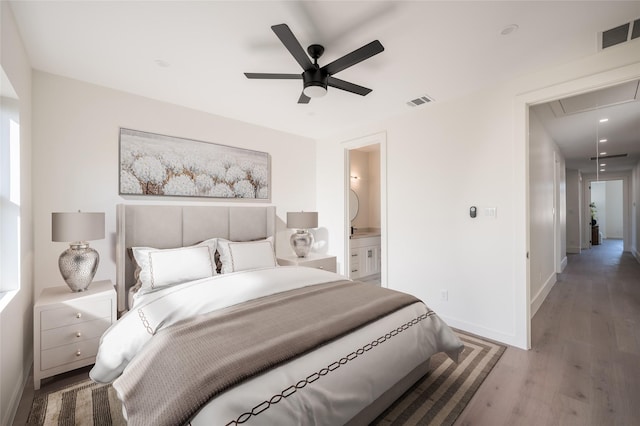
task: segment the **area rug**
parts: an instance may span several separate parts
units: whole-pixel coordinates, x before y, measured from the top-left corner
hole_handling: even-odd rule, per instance
[[[411,388],[377,419],[371,424],[376,425],[412,426],[417,425],[452,425],[471,399],[474,394],[506,349],[504,346],[456,331],[465,346],[457,365],[444,354],[438,354],[431,358],[431,371]],[[38,394],[34,399],[27,425],[101,426],[126,425],[121,413],[121,406],[111,386],[95,384],[88,379],[54,392]]]
[[[482,383],[491,371],[505,351],[506,347],[480,338],[455,331],[465,346],[457,365],[443,353],[434,355],[431,359],[430,372],[421,379],[371,424],[379,426],[385,425],[402,426],[434,425],[443,426],[452,426]]]

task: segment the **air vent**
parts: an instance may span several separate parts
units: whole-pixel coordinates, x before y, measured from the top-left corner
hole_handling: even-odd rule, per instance
[[[602,160],[616,158],[621,158],[629,156],[626,153],[624,154],[607,155],[596,157],[591,157],[591,160]]]
[[[636,19],[635,21],[629,22],[611,29],[602,32],[600,37],[601,49],[605,49],[640,37],[640,19]]]
[[[640,37],[640,19],[636,19],[633,24],[633,28],[631,36],[631,39],[635,39]]]
[[[412,107],[419,106],[428,103],[433,102],[433,99],[426,95],[420,97],[407,102],[407,106],[408,105]]]

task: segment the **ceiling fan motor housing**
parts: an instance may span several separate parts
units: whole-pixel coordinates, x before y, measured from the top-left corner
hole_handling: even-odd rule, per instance
[[[304,71],[302,74],[304,88],[303,92],[310,97],[318,97],[326,95],[327,89],[328,75],[322,71],[318,68],[315,68]]]

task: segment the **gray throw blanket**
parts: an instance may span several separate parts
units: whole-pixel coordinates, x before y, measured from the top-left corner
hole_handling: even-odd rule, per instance
[[[257,299],[180,322],[158,332],[132,361],[113,385],[124,402],[129,425],[182,425],[194,416],[209,400],[225,390],[251,377],[294,358],[401,308],[420,301],[411,295],[366,284],[349,281],[339,281],[331,283],[310,286]]]

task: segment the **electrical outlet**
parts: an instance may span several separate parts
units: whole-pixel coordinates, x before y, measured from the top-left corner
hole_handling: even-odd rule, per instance
[[[441,291],[441,301],[448,301],[448,291],[444,289],[442,290]]]

